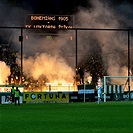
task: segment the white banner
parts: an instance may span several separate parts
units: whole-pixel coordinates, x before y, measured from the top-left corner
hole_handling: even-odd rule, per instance
[[[12,97],[9,95],[5,96],[1,96],[1,104],[11,104],[12,102]],[[23,103],[22,96],[20,96],[20,103]]]
[[[7,87],[9,86],[5,87],[6,86],[0,86],[0,92],[11,92],[11,88],[13,88],[11,86]],[[20,88],[18,85],[18,87],[21,93],[22,91],[23,93],[24,87],[20,86]],[[15,85],[14,88],[16,89]]]
[[[78,94],[84,94],[85,93],[86,94],[90,94],[94,93],[94,89],[90,89],[86,90],[82,89],[83,90],[78,90]],[[84,91],[85,91],[85,92],[84,93]]]

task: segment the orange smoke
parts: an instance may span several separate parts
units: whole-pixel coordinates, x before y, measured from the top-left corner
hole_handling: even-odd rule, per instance
[[[0,61],[0,84],[5,84],[7,80],[7,78],[10,74],[10,69],[5,63],[5,62]]]

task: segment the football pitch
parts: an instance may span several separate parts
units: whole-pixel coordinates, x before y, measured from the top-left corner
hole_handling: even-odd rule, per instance
[[[98,105],[97,102],[74,103],[55,103],[35,104],[21,104],[20,106],[16,106],[12,104],[2,105],[0,105],[0,133],[133,133],[133,102],[131,101],[126,101],[122,102],[109,102],[103,103],[102,101],[101,105]]]

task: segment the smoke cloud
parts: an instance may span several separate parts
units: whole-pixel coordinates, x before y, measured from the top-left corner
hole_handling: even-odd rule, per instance
[[[127,59],[127,51],[128,45],[127,36],[127,32],[117,31],[79,31],[78,37],[79,41],[78,43],[79,47],[79,53],[86,53],[86,55],[92,53],[97,50],[101,52],[104,63],[105,68],[107,68],[107,71],[108,75],[113,76],[120,76],[124,75],[127,76],[127,72],[128,68],[127,67],[128,63],[126,59]],[[79,7],[79,11],[76,15],[77,24],[76,27],[93,28],[101,28],[105,29],[113,28],[124,28],[128,25],[125,25],[125,27],[122,25],[127,23],[126,22],[125,18],[114,10],[114,8],[110,8],[107,3],[103,3],[99,1],[92,1],[91,0],[92,8],[88,10]],[[122,5],[123,11],[128,9],[126,8],[130,6]],[[84,58],[80,58],[81,60]]]
[[[5,63],[5,62],[0,61],[0,84],[6,83],[7,79],[7,78],[10,74],[10,69]]]
[[[32,58],[34,57],[28,57],[28,58],[24,60],[24,64],[25,72],[31,76],[31,74],[34,78],[34,79],[38,80],[40,76],[45,75],[46,79],[51,82],[58,82],[56,81],[65,82],[72,82],[74,77],[68,75],[74,75],[74,73],[70,66],[65,61],[62,57],[48,55],[48,54],[43,53],[41,54],[36,55],[36,57]]]
[[[24,53],[24,73],[37,79],[43,75],[45,76],[48,82],[53,82],[56,80],[62,80],[68,82],[73,82],[75,74],[75,31],[70,30],[66,31],[59,31],[56,36],[54,36],[52,40],[46,40],[46,33],[40,37],[38,34],[31,30],[24,30],[24,43],[23,41]],[[127,76],[127,33],[118,31],[91,31],[78,31],[78,66],[80,66],[80,61],[85,59],[89,55],[94,53],[92,52],[99,50],[102,54],[103,59],[105,68],[107,69],[108,75],[115,76],[113,75],[122,76]],[[99,0],[92,0],[88,2],[93,6],[86,8],[79,7],[77,12],[73,15],[75,19],[74,23],[74,27],[81,28],[123,28],[123,26],[128,27],[127,21],[126,20],[127,16],[129,17],[133,9],[129,4],[121,5],[117,8],[109,7],[108,3],[104,3]],[[15,18],[11,16],[16,16],[16,9],[17,11],[17,16],[21,14],[26,14],[30,13],[21,9],[11,7],[10,13],[7,18]],[[2,15],[4,19],[0,20],[6,25],[15,26],[23,25],[21,20],[23,19],[18,17],[17,22],[21,22],[18,24],[14,22],[13,23],[4,18],[5,14]],[[15,47],[20,51],[20,42],[16,39],[16,35],[20,36],[20,31],[13,31],[13,39]],[[1,9],[5,11],[7,16],[7,7],[6,9],[0,4]],[[126,16],[124,16],[123,12],[127,11],[127,8],[130,9],[130,12],[126,12]],[[132,19],[128,19],[131,25],[133,18],[130,17]],[[70,42],[69,37],[71,34],[73,38]],[[122,12],[120,13],[118,12],[118,8]],[[18,61],[20,64],[20,59],[18,56]],[[25,39],[28,34],[28,40]]]

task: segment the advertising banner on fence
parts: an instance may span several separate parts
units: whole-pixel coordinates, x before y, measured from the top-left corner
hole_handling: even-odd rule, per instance
[[[88,94],[94,94],[94,89],[87,89],[85,90],[81,89],[83,90],[78,90],[78,94],[85,94],[83,93]]]
[[[0,93],[3,92],[11,92],[12,85],[0,85]],[[20,92],[23,92],[24,88],[24,86],[22,85],[18,85],[17,87],[19,88]],[[14,84],[14,88],[16,89],[16,86]]]
[[[40,92],[24,92],[23,95],[23,101],[27,103],[30,102],[36,103],[37,102],[54,102],[52,103],[57,102],[69,102],[69,92],[68,94],[60,93],[56,92],[58,93],[54,93]]]
[[[12,97],[9,95],[5,96],[1,96],[1,104],[11,104],[12,102]],[[20,103],[23,103],[22,96],[20,96]]]
[[[124,93],[112,93],[112,94],[108,94],[106,95],[106,99],[107,101],[127,101],[127,100],[133,100],[133,91],[130,92],[130,97],[129,97],[129,92],[124,92]],[[95,100],[97,100],[98,97],[97,95],[95,95]],[[101,98],[103,100],[104,99],[104,95],[103,94]],[[130,99],[129,99],[130,98]]]

